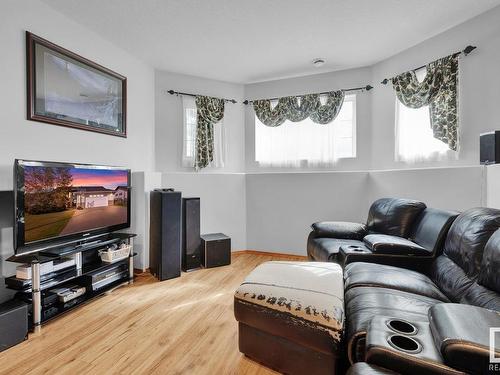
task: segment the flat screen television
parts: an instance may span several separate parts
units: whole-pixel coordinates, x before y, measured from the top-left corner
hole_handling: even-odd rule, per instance
[[[40,161],[16,160],[14,167],[15,218],[14,239],[16,254],[32,251],[70,240],[85,239],[89,237],[130,227],[130,170],[119,167]]]

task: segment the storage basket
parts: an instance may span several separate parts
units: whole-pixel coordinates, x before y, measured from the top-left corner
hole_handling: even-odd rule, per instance
[[[109,249],[105,250],[100,250],[99,253],[100,256],[102,261],[108,263],[112,263],[125,259],[129,256],[132,246],[128,245],[126,245],[114,250]]]

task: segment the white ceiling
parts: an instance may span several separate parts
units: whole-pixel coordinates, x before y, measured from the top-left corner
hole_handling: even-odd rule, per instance
[[[499,0],[244,0],[41,0],[55,9],[98,33],[158,69],[232,82],[246,83],[370,65],[395,54],[500,4]],[[317,57],[326,58],[326,64],[320,68],[313,67],[311,61]]]

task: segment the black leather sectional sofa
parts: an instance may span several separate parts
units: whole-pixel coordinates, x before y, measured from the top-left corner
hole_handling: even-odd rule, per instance
[[[371,207],[366,224],[338,222],[323,222],[313,224],[307,247],[308,255],[311,260],[339,262],[344,268],[346,329],[344,340],[350,362],[354,365],[349,369],[349,374],[455,374],[462,373],[483,374],[490,373],[489,346],[489,328],[500,326],[500,210],[488,208],[474,208],[460,214],[426,207],[424,203],[410,200],[385,198],[377,201]],[[495,344],[496,355],[500,356],[500,342]]]

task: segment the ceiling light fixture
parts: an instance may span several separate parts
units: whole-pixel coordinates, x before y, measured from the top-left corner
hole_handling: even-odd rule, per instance
[[[324,65],[325,64],[325,60],[322,58],[315,58],[312,62],[314,66],[318,68]]]

